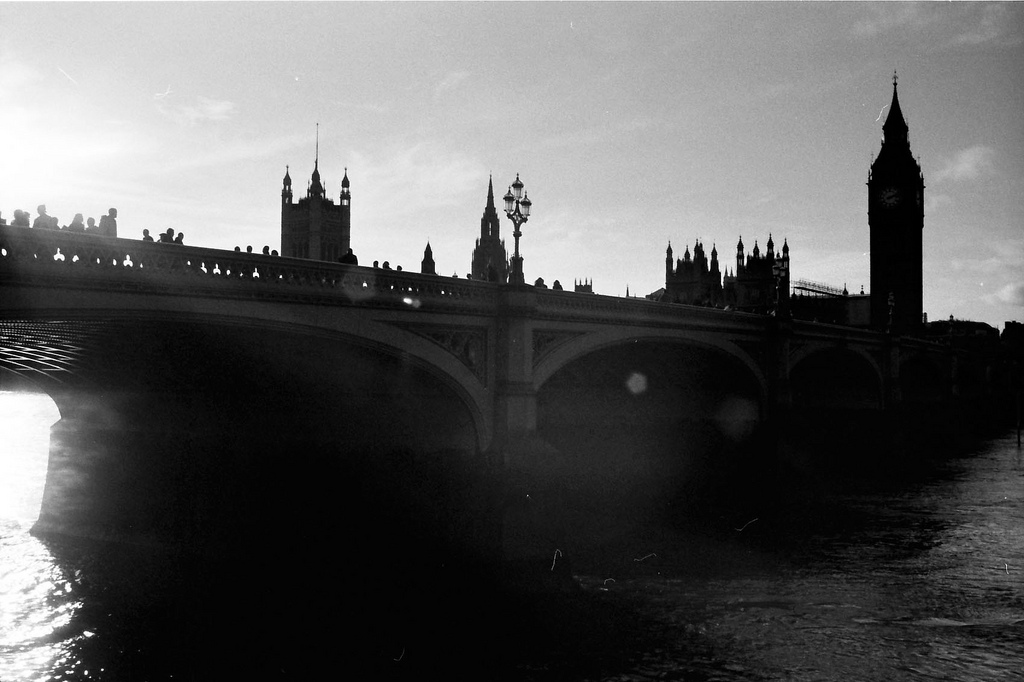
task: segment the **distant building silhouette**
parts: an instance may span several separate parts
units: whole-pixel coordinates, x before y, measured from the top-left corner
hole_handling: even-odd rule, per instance
[[[737,242],[737,253],[735,270],[723,278],[723,301],[725,305],[737,310],[765,313],[775,309],[780,305],[788,306],[790,287],[789,275],[790,271],[790,259],[788,242],[785,238],[780,254],[775,252],[775,244],[770,233],[763,255],[756,240],[750,254],[745,256],[742,238]],[[716,255],[713,248],[712,256]]]
[[[924,321],[923,305],[922,248],[924,216],[923,177],[920,166],[911,153],[907,126],[897,95],[897,81],[894,74],[892,103],[883,128],[884,135],[881,150],[871,164],[868,181],[868,218],[870,237],[870,292],[850,295],[844,284],[842,290],[825,284],[802,281],[791,288],[789,272],[789,247],[785,240],[780,254],[775,253],[771,234],[763,256],[756,241],[751,252],[747,254],[741,237],[737,245],[735,270],[720,273],[717,250],[713,244],[709,260],[699,239],[695,242],[692,255],[688,246],[682,259],[674,260],[670,243],[666,253],[666,285],[646,298],[676,303],[721,307],[753,312],[769,312],[783,306],[793,317],[836,324],[887,329],[900,333],[921,332]]]
[[[893,331],[906,332],[919,329],[923,321],[923,302],[922,247],[924,219],[923,174],[910,149],[908,130],[897,95],[897,79],[894,73],[892,100],[887,118],[883,126],[883,139],[880,152],[871,165],[868,180],[868,217],[870,236],[870,280],[871,326],[878,329],[892,327]]]
[[[483,215],[481,219],[481,232],[473,252],[471,271],[472,278],[477,280],[494,281],[503,283],[507,281],[508,271],[508,258],[504,243],[500,236],[500,226],[498,214],[494,203],[493,182],[489,179],[487,199]]]
[[[702,242],[696,240],[692,256],[687,246],[681,259],[673,260],[673,251],[670,242],[666,251],[666,283],[662,301],[697,305],[722,306],[724,302],[722,278],[717,257],[717,251],[713,244],[710,262],[706,256]]]
[[[434,260],[432,256],[432,250],[429,241],[428,241],[425,248],[423,260],[421,262],[421,274],[436,274],[436,269]]]
[[[773,239],[770,234],[763,255],[756,241],[751,253],[747,254],[741,237],[737,244],[735,269],[730,273],[728,268],[723,276],[718,258],[717,247],[713,244],[709,260],[701,240],[695,242],[692,256],[688,246],[682,258],[674,260],[671,243],[666,250],[666,283],[664,288],[647,297],[666,302],[715,307],[729,307],[736,310],[764,313],[774,310],[789,297],[789,266],[790,260],[788,243],[784,242],[781,253],[776,254]]]
[[[351,209],[350,183],[345,169],[338,205],[327,197],[318,168],[318,145],[312,174],[307,190],[306,196],[293,203],[292,181],[287,166],[283,182],[281,224],[281,252],[283,256],[335,262],[350,249]]]
[[[850,294],[845,284],[841,290],[828,284],[801,279],[791,283],[791,314],[795,318],[831,324],[860,327],[870,327],[870,298],[861,288],[860,294]]]

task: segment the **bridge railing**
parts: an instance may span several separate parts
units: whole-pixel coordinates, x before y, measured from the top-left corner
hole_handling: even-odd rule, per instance
[[[536,317],[560,320],[635,322],[643,324],[660,323],[675,325],[682,323],[692,326],[713,326],[718,329],[732,325],[748,328],[767,324],[767,316],[747,312],[729,311],[716,308],[669,303],[633,297],[620,297],[539,289],[537,293],[537,304],[535,313]]]
[[[336,304],[415,307],[430,303],[431,308],[493,307],[498,287],[491,283],[253,253],[116,238],[54,230],[35,229],[5,225],[0,227],[0,280],[36,281],[57,277],[71,285],[100,284],[112,287],[130,282],[135,289],[150,282],[164,291],[169,283],[188,289],[190,294],[332,302]]]

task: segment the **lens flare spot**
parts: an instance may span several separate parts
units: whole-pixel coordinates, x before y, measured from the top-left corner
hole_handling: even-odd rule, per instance
[[[736,396],[731,396],[724,400],[719,406],[715,414],[715,421],[721,432],[734,441],[739,442],[749,437],[753,432],[758,422],[759,412],[757,404],[752,400]]]
[[[645,374],[638,372],[632,372],[625,382],[626,387],[629,392],[634,395],[639,395],[643,393],[647,390],[648,381]]]

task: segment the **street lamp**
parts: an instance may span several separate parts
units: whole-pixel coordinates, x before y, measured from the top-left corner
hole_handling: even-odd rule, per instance
[[[781,258],[776,260],[772,267],[775,284],[776,317],[784,317],[788,315],[787,303],[788,293],[788,259]]]
[[[522,233],[520,229],[521,225],[528,221],[532,204],[524,190],[524,184],[520,181],[518,173],[516,179],[504,197],[504,206],[507,217],[514,223],[514,254],[512,258],[512,270],[509,276],[509,284],[524,284],[525,282],[522,266],[522,258],[519,251],[519,239]]]

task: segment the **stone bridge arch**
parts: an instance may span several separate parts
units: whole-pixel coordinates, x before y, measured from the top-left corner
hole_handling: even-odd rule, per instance
[[[885,386],[883,370],[877,359],[863,348],[846,345],[807,346],[791,356],[789,376],[793,407],[798,410],[824,408],[881,409],[885,403]]]
[[[465,332],[474,348],[467,348],[466,336],[459,338],[460,331],[446,328],[444,324],[430,325],[395,324],[373,320],[348,311],[351,315],[341,314],[316,326],[296,324],[292,321],[280,322],[256,321],[255,327],[249,327],[249,322],[244,323],[247,327],[293,333],[331,343],[349,344],[390,358],[433,378],[460,399],[472,420],[472,427],[475,433],[475,446],[478,452],[484,452],[493,440],[493,416],[491,392],[487,387],[488,371],[481,363],[470,363],[459,357],[469,353],[486,354],[486,329]]]
[[[790,367],[789,380],[791,399],[790,415],[785,424],[787,447],[795,448],[789,454],[789,464],[800,469],[814,460],[828,466],[838,466],[845,462],[859,462],[863,467],[880,456],[891,440],[890,424],[886,417],[886,391],[885,376],[875,358],[863,349],[844,345],[814,345],[795,357]]]
[[[19,371],[0,353],[4,388],[43,391],[58,403],[62,419],[52,428],[46,491],[36,531],[146,541],[186,541],[211,552],[235,542],[256,542],[274,529],[304,524],[321,511],[324,519],[362,518],[373,505],[399,507],[411,500],[438,519],[465,502],[460,487],[484,470],[478,456],[489,426],[479,400],[483,385],[467,366],[430,338],[383,323],[338,316],[330,324],[297,326],[286,320],[254,320],[226,314],[151,315],[91,311],[77,337],[60,353]],[[62,314],[63,322],[23,324],[45,336],[47,324],[71,334],[77,322]],[[2,331],[9,337],[17,332],[18,321],[7,321]],[[352,363],[351,385],[347,371],[334,371],[332,364]],[[361,425],[351,418],[360,409],[371,416]],[[444,527],[431,527],[424,531],[443,536]],[[336,401],[353,403],[338,411]],[[411,412],[419,422],[405,423]],[[39,381],[25,380],[34,372]]]
[[[747,369],[757,383],[760,412],[764,414],[768,398],[768,384],[765,373],[752,356],[735,341],[726,338],[720,333],[651,328],[629,328],[621,327],[582,333],[559,343],[550,351],[542,355],[535,364],[533,375],[534,390],[539,390],[552,375],[573,361],[600,350],[622,346],[632,343],[648,343],[652,342],[695,347],[721,353],[733,359]]]
[[[542,358],[536,369],[538,435],[557,449],[569,492],[571,524],[583,536],[615,528],[624,533],[626,526],[646,514],[659,514],[683,504],[696,504],[720,482],[736,479],[729,474],[756,438],[765,415],[766,382],[760,369],[736,346],[729,342],[714,343],[698,334],[689,335],[661,330],[619,331],[593,333],[568,341]],[[599,509],[591,501],[600,500]]]
[[[338,309],[310,324],[308,317],[295,316],[292,310],[282,307],[275,316],[252,317],[242,314],[196,310],[189,312],[101,310],[50,310],[40,315],[61,322],[7,321],[11,339],[24,334],[27,344],[36,347],[37,360],[22,364],[0,356],[0,368],[9,363],[6,383],[22,385],[34,375],[39,389],[50,394],[67,413],[77,391],[100,389],[117,391],[118,355],[134,356],[140,374],[165,372],[169,388],[180,377],[188,377],[189,386],[201,386],[203,371],[215,382],[220,364],[247,363],[250,370],[238,369],[243,376],[223,379],[240,383],[239,390],[267,389],[289,394],[288,382],[305,383],[331,379],[333,366],[318,367],[315,352],[326,354],[327,364],[331,353],[355,348],[364,363],[374,355],[405,367],[405,373],[414,372],[427,376],[458,398],[472,420],[473,450],[482,451],[490,442],[493,430],[486,370],[481,363],[467,363],[444,334],[367,319],[351,309]],[[202,339],[205,345],[191,354],[187,347],[192,339]],[[287,377],[277,365],[287,365],[304,376]],[[478,346],[486,345],[486,329],[472,335]],[[147,358],[137,344],[150,344],[154,350]],[[205,356],[213,352],[219,354],[226,362]],[[56,337],[64,335],[72,340],[61,344]],[[292,346],[277,340],[290,337]],[[299,346],[305,344],[304,357],[300,357]],[[177,377],[173,362],[181,364]]]

